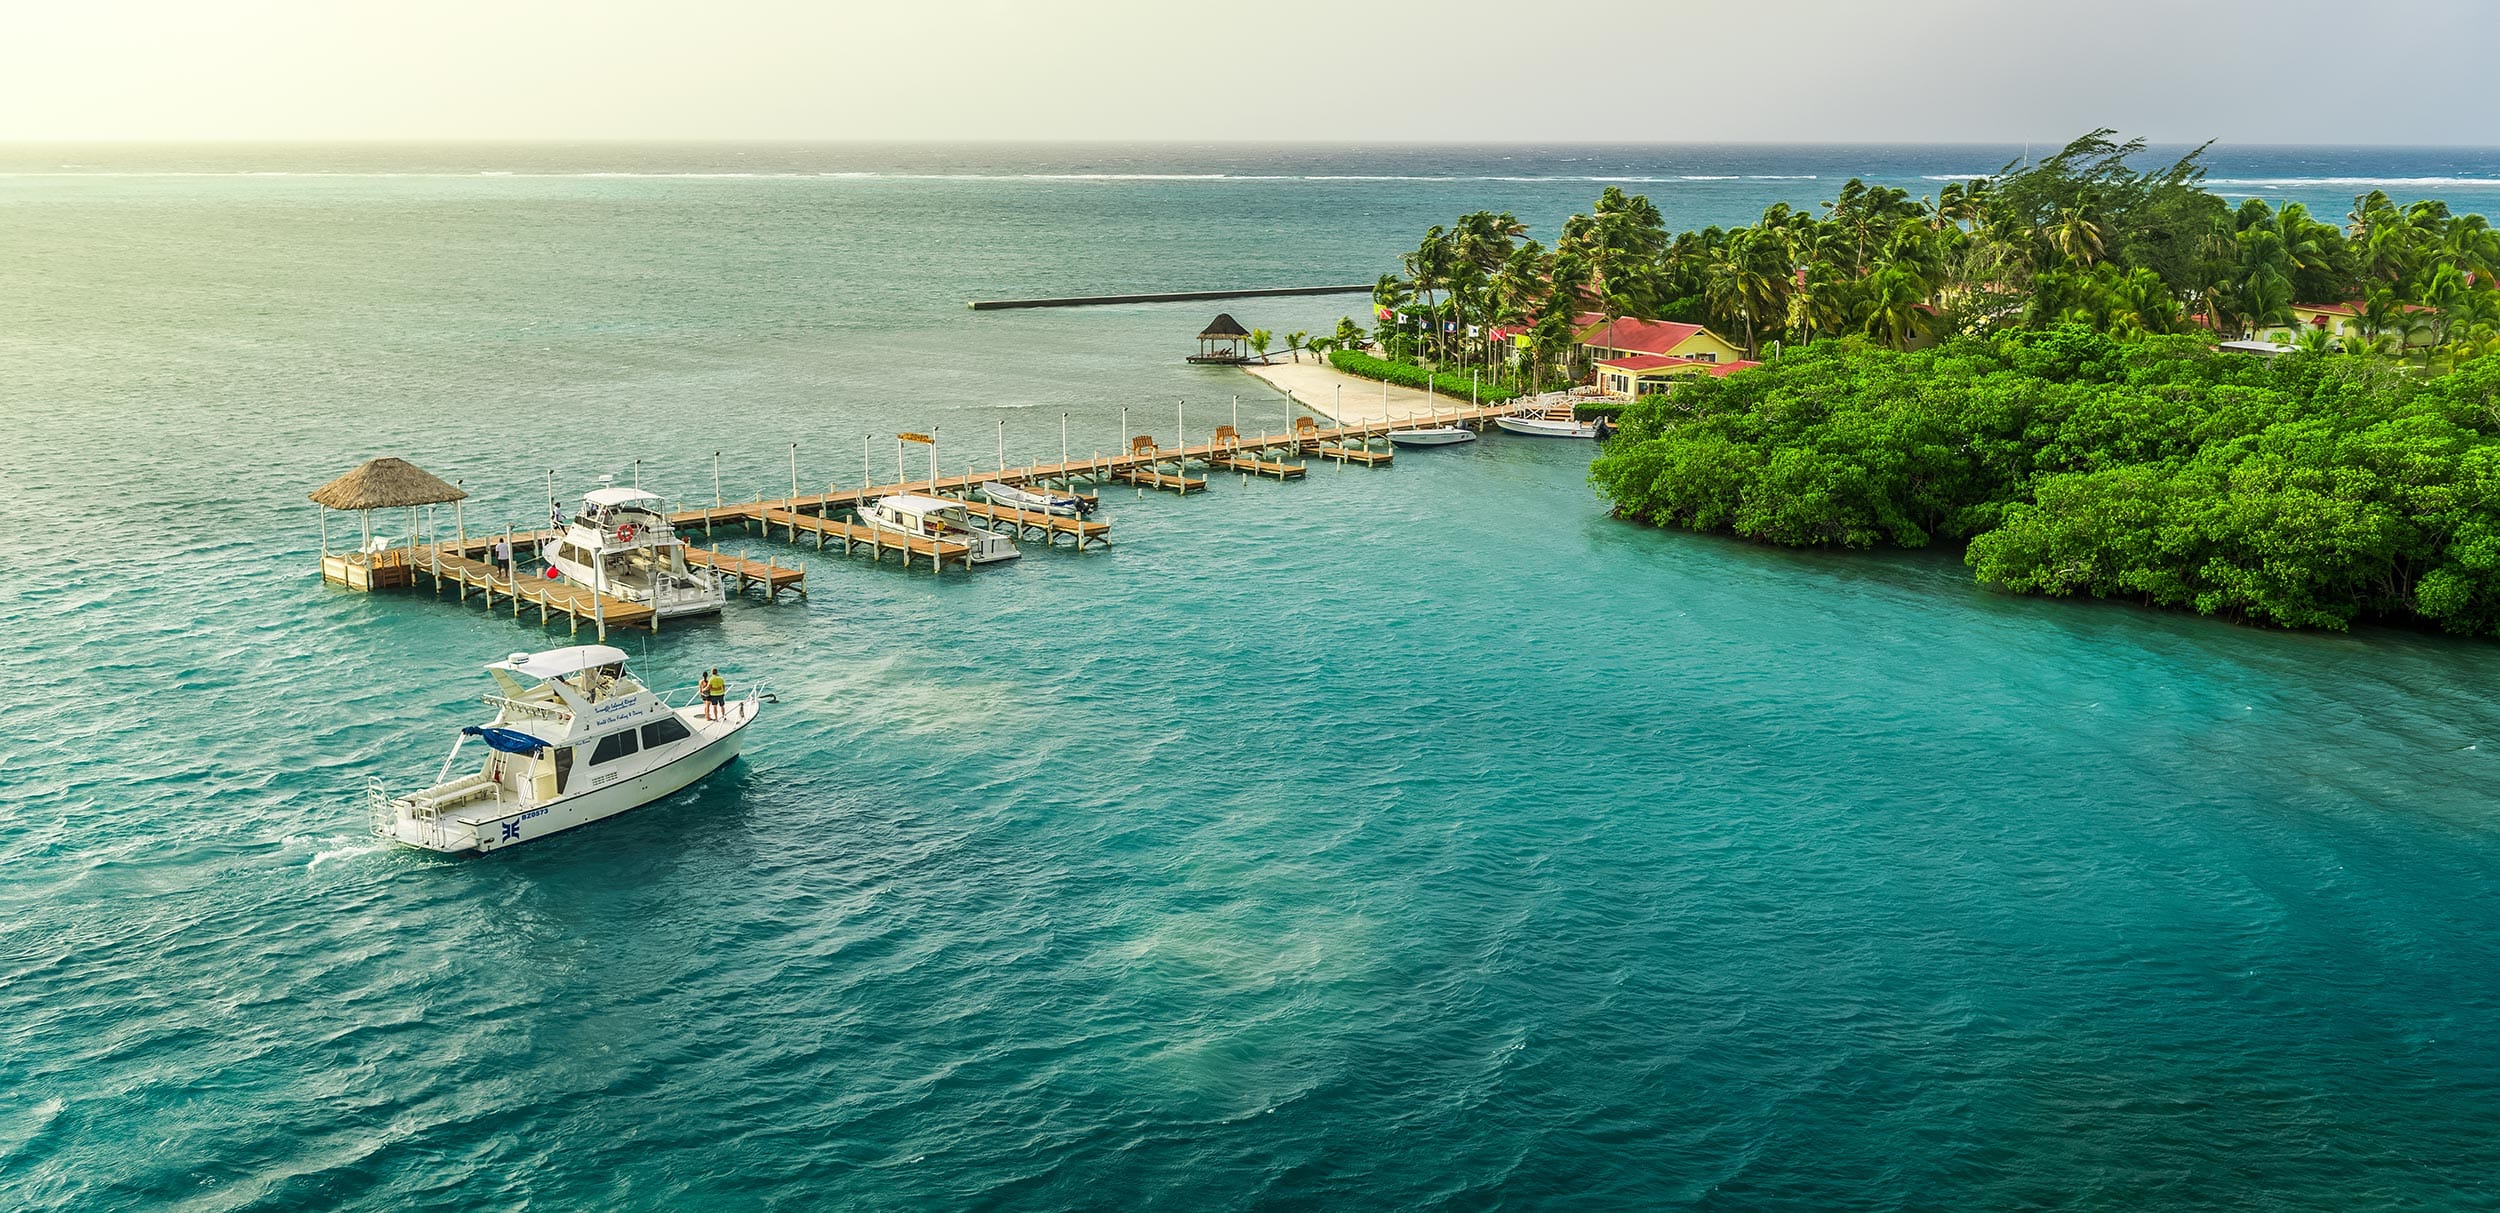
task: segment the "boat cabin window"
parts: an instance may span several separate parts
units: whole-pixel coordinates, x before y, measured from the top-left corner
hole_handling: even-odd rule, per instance
[[[644,748],[653,749],[685,739],[690,735],[689,728],[678,718],[672,715],[641,727],[641,740]]]
[[[575,746],[555,747],[553,758],[557,793],[562,796],[569,781],[569,776],[573,761]]]
[[[604,764],[635,754],[638,750],[635,730],[629,728],[603,737],[598,740],[590,760],[592,765]]]

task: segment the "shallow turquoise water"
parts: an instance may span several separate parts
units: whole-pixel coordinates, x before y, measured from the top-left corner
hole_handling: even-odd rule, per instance
[[[1180,500],[1107,494],[1116,547],[941,578],[723,536],[808,566],[815,597],[626,642],[670,680],[717,663],[782,695],[731,772],[660,806],[478,862],[449,862],[368,845],[358,800],[366,775],[424,780],[483,688],[478,662],[564,637],[434,598],[325,591],[313,574],[311,487],[369,454],[398,453],[469,485],[471,527],[536,517],[550,466],[567,498],[607,471],[702,499],[719,449],[729,492],[786,491],[790,441],[808,478],[856,482],[862,433],[938,425],[954,457],[1055,455],[1063,410],[1083,451],[1144,428],[1283,415],[1250,381],[1177,363],[1207,307],[972,316],[965,297],[1259,278],[1363,278],[1448,199],[1376,182],[1281,195],[1268,184],[359,177],[0,179],[0,364],[5,364],[0,674],[14,689],[0,734],[0,1202],[13,1207],[2020,1207],[2459,1207],[2495,1203],[2500,835],[2490,816],[2493,648],[2415,634],[2293,635],[1978,591],[1951,556],[1790,554],[1611,523],[1583,483],[1587,447],[1504,439]],[[1249,324],[1319,327],[1342,301],[1242,302]]]

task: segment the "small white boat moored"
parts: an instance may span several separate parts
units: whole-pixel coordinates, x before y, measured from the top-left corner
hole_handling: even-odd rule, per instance
[[[1476,434],[1462,427],[1452,426],[1435,426],[1390,430],[1387,436],[1392,445],[1412,447],[1441,446],[1476,441]]]
[[[974,565],[1016,559],[1021,554],[1010,537],[970,524],[961,501],[916,494],[901,494],[884,497],[857,513],[861,522],[872,529],[892,534],[968,545],[968,562]]]
[[[484,853],[609,817],[660,799],[695,783],[738,756],[743,731],[756,717],[764,700],[760,685],[722,706],[720,719],[708,719],[700,701],[676,707],[626,674],[624,650],[596,644],[514,655],[486,667],[498,686],[484,701],[497,712],[487,725],[463,728],[433,787],[393,798],[376,783],[368,791],[375,833],[400,844],[446,853]],[[484,741],[487,753],[480,767],[454,779],[451,774],[469,737]]]
[[[1571,419],[1531,416],[1503,416],[1494,418],[1496,425],[1507,432],[1530,436],[1592,439],[1597,437],[1597,423],[1593,421],[1584,422]]]
[[[1074,518],[1091,512],[1095,505],[1087,499],[1071,494],[1053,493],[992,481],[980,486],[984,498],[994,504],[1016,509]]]

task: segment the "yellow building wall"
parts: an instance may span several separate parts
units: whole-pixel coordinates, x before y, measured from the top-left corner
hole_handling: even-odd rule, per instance
[[[1686,339],[1671,350],[1665,352],[1671,355],[1685,357],[1705,357],[1714,362],[1727,362],[1741,360],[1744,356],[1741,350],[1707,330],[1703,330]]]

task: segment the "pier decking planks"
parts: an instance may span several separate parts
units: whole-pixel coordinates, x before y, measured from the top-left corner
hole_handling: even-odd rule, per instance
[[[498,594],[511,603],[516,619],[528,605],[539,607],[541,624],[557,613],[567,616],[573,630],[588,622],[598,627],[657,627],[657,613],[649,606],[598,594],[569,581],[532,577],[507,577],[504,571],[490,562],[461,555],[452,543],[423,548],[413,565],[416,572],[434,578],[438,595],[445,584],[458,585],[464,601],[472,588],[481,592],[490,611]]]
[[[1109,523],[1019,509],[985,502],[967,501],[963,504],[967,515],[1014,527],[1020,535],[1027,530],[1040,531],[1047,542],[1060,535],[1071,536],[1080,550],[1090,543],[1108,543]]]
[[[934,569],[942,571],[944,564],[950,562],[969,566],[970,545],[914,536],[896,535],[861,524],[843,522],[768,506],[760,511],[760,519],[768,535],[772,527],[780,526],[817,535],[821,543],[826,538],[841,538],[845,555],[859,547],[869,548],[873,558],[881,561],[884,551],[902,552],[907,568],[913,556],[927,557]]]
[[[688,545],[685,552],[686,561],[691,566],[710,569],[734,582],[734,593],[743,594],[749,584],[764,587],[766,600],[775,599],[783,588],[792,588],[805,598],[804,570],[794,566],[781,566],[774,562],[754,560]]]

